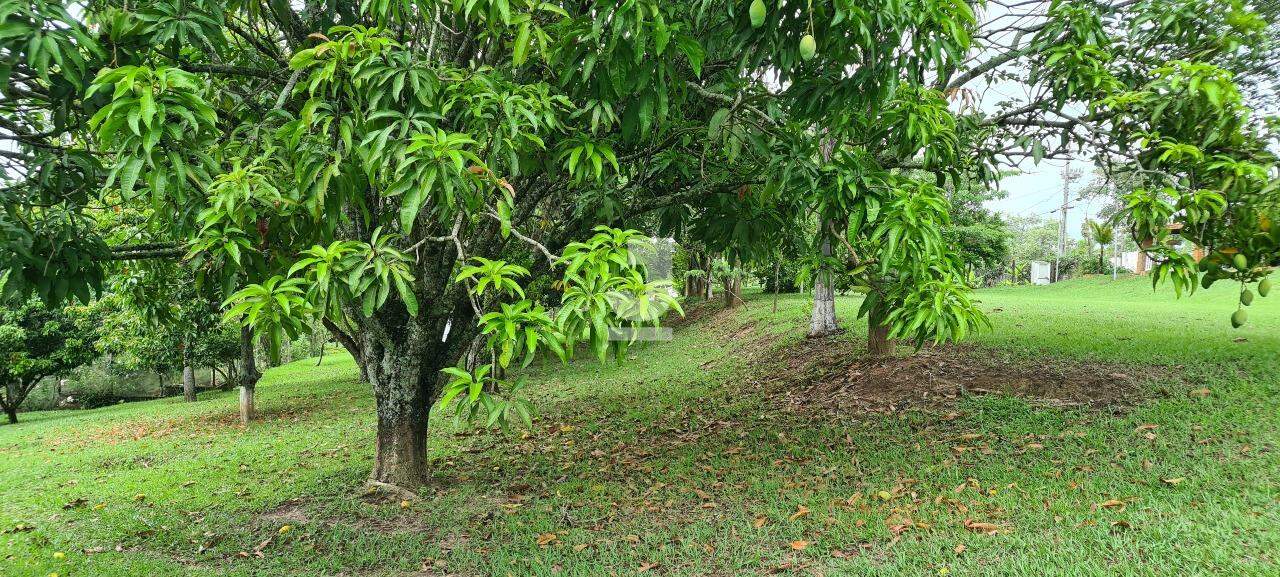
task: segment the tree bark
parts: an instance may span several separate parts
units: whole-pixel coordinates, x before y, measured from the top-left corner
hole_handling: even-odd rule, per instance
[[[360,321],[359,341],[365,376],[373,387],[377,412],[377,435],[375,461],[369,480],[412,490],[428,482],[430,473],[427,458],[429,413],[438,395],[441,369],[450,366],[465,353],[474,334],[473,315],[459,312],[446,339],[444,330],[449,317],[421,315],[417,318],[396,318],[395,311],[388,311]]]
[[[835,313],[835,296],[829,272],[821,271],[815,275],[814,290],[814,302],[811,317],[811,326],[808,337],[820,337],[832,334],[839,331]],[[830,238],[826,237],[823,241],[821,247],[822,256],[827,257],[832,255],[832,249]]]
[[[740,280],[736,278],[727,276],[724,281],[725,299],[725,308],[732,308],[742,301],[740,285]]]
[[[8,422],[10,424],[17,424],[18,420],[17,415],[17,408],[14,406],[6,406],[4,409],[7,416]]]
[[[780,269],[781,257],[779,254],[779,259],[775,261],[774,280],[774,292],[772,306],[772,312],[776,314],[778,305],[778,297],[780,290]]]
[[[254,397],[256,382],[260,379],[261,375],[256,368],[254,346],[252,330],[248,327],[242,327],[240,341],[241,368],[240,381],[241,392],[239,405],[241,422],[247,424],[254,419]]]
[[[194,369],[192,365],[190,349],[190,342],[185,342],[182,346],[182,359],[183,363],[182,374],[182,384],[184,397],[184,401],[189,402],[193,402],[197,400],[196,393],[196,387],[194,373]]]
[[[874,357],[879,357],[891,355],[894,352],[895,346],[892,340],[888,337],[889,327],[869,319],[868,330],[868,355]]]

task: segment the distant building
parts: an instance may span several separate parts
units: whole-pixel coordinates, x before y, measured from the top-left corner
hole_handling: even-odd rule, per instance
[[[1112,266],[1117,266],[1124,270],[1135,271],[1141,270],[1145,271],[1150,269],[1152,262],[1150,258],[1140,251],[1122,252],[1119,257],[1112,256],[1110,259]],[[1139,259],[1143,260],[1141,269],[1139,267]]]
[[[1046,285],[1051,283],[1051,264],[1045,261],[1032,261],[1030,264],[1030,282],[1034,285]]]

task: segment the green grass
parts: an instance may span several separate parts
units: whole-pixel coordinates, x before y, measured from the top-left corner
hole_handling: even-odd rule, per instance
[[[346,356],[299,362],[270,371],[258,387],[262,420],[245,429],[236,423],[234,393],[208,393],[192,405],[169,399],[90,411],[25,413],[17,426],[0,427],[0,530],[0,574],[9,575],[630,575],[649,567],[644,575],[1167,575],[1190,574],[1274,575],[1280,573],[1280,433],[1280,298],[1257,299],[1249,326],[1234,331],[1228,324],[1233,292],[1225,286],[1178,301],[1138,279],[1097,279],[979,291],[995,329],[977,338],[977,353],[1026,364],[1043,361],[1115,364],[1151,374],[1141,403],[1118,412],[1052,408],[1005,396],[969,396],[940,412],[910,411],[887,415],[791,410],[761,393],[779,376],[770,361],[801,339],[810,301],[804,296],[784,296],[775,314],[766,295],[753,297],[749,307],[678,328],[675,340],[635,350],[626,364],[539,367],[532,371],[541,417],[530,432],[508,436],[456,427],[447,416],[433,420],[432,454],[435,482],[421,502],[369,503],[358,490],[371,465],[374,424],[371,395]],[[856,297],[840,299],[840,316],[857,340]],[[999,526],[995,536],[966,530],[965,520]]]

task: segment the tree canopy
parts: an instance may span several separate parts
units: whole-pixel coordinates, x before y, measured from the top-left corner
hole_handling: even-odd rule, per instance
[[[42,378],[61,375],[94,359],[98,354],[95,348],[98,318],[85,307],[50,308],[37,298],[32,298],[21,305],[0,307],[0,362],[0,406],[6,413],[11,424],[17,422],[17,410],[30,392]]]

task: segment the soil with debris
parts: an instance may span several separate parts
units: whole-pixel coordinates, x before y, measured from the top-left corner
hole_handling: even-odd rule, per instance
[[[995,394],[1017,396],[1041,405],[1103,409],[1120,413],[1140,399],[1142,390],[1138,382],[1155,377],[1147,367],[1139,371],[1127,367],[1097,363],[1045,360],[1033,362],[997,358],[992,352],[973,347],[946,346],[924,348],[910,355],[902,347],[894,357],[868,358],[862,345],[838,335],[823,339],[808,339],[780,351],[785,372],[793,377],[771,387],[773,396],[786,405],[877,412],[894,412],[914,408],[944,408],[966,395]]]

